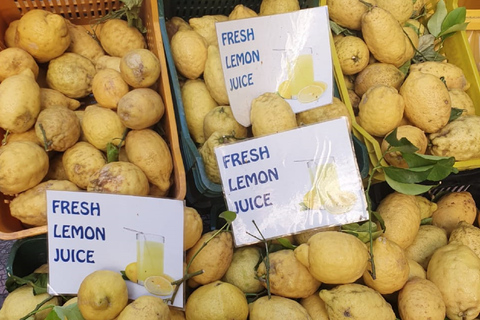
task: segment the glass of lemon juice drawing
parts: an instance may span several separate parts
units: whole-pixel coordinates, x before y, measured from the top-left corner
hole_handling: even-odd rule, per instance
[[[293,100],[294,99],[298,99],[298,95],[300,91],[304,88],[313,84],[314,80],[313,57],[311,53],[311,48],[304,48],[297,57],[295,57],[293,61],[290,61],[289,69],[291,90]]]
[[[312,53],[312,48],[308,47],[304,47],[303,49],[297,52],[285,51],[288,71],[288,79],[282,82],[279,86],[278,90],[281,96],[286,99],[292,99],[297,100],[302,103],[308,103],[316,101],[323,93],[326,89],[326,83],[321,81],[315,81],[314,70],[314,61]]]
[[[142,285],[147,278],[151,276],[159,276],[164,274],[164,250],[165,238],[161,235],[140,232],[136,234],[137,252],[137,271],[138,283]]]

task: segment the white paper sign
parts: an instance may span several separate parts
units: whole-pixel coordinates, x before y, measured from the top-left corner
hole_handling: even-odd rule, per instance
[[[229,21],[216,23],[217,36],[226,86],[232,111],[237,121],[244,126],[250,126],[250,110],[252,100],[267,92],[278,92],[291,106],[295,113],[332,103],[333,93],[333,73],[330,43],[330,31],[327,6],[321,6],[282,14]]]
[[[48,291],[52,294],[76,294],[83,279],[89,274],[97,270],[106,269],[118,272],[125,270],[126,266],[132,262],[137,262],[138,276],[140,281],[151,275],[165,274],[176,280],[183,276],[183,216],[183,202],[178,200],[85,192],[75,192],[47,190],[49,273]],[[150,294],[142,284],[126,281],[130,299],[135,299],[140,296]],[[178,292],[173,305],[182,308],[184,303],[184,291],[182,286]],[[154,254],[149,255],[143,251],[145,248]],[[162,300],[170,296],[159,296]]]
[[[355,159],[350,133],[345,117],[334,120],[307,126],[275,134],[217,147],[215,151],[220,170],[224,192],[228,209],[237,213],[237,217],[232,225],[236,247],[259,242],[249,234],[260,236],[253,222],[257,225],[263,236],[267,239],[298,233],[302,231],[322,227],[352,223],[368,219],[364,191],[357,163]]]

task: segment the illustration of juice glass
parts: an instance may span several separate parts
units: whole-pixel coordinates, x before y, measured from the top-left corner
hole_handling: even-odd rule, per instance
[[[137,271],[138,283],[142,285],[149,276],[163,275],[164,271],[164,247],[165,239],[162,235],[143,233],[140,232],[136,234],[137,250]]]
[[[289,60],[289,74],[291,93],[293,99],[297,99],[300,91],[304,88],[313,84],[314,82],[314,76],[313,61],[312,52],[311,48],[303,48],[298,55]]]

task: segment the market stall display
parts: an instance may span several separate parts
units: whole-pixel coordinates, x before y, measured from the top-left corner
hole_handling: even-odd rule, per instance
[[[119,267],[113,260],[110,270],[96,270],[81,279],[78,292],[66,295],[46,294],[45,254],[47,235],[13,234],[17,240],[10,252],[6,268],[9,278],[6,284],[9,294],[0,312],[0,319],[8,320],[53,318],[104,319],[251,319],[348,319],[435,320],[476,319],[480,313],[480,218],[478,206],[480,200],[479,137],[477,131],[479,115],[480,82],[465,35],[462,10],[457,10],[457,0],[376,0],[376,7],[369,1],[345,0],[304,1],[292,0],[267,0],[238,3],[234,1],[200,5],[195,9],[186,2],[160,0],[156,5],[149,1],[141,5],[145,17],[159,9],[158,24],[147,17],[147,29],[153,28],[153,51],[162,61],[159,84],[166,115],[174,116],[179,126],[172,120],[166,146],[157,139],[158,132],[132,129],[126,136],[126,154],[119,153],[141,169],[132,173],[138,182],[143,171],[147,182],[154,183],[157,196],[186,201],[183,222],[183,277],[174,279],[164,271],[165,237],[141,232],[127,225],[122,228],[137,235],[137,260]],[[252,126],[242,125],[229,105],[220,65],[221,50],[216,47],[216,23],[294,12],[324,4],[329,7],[333,36],[329,37],[333,63],[334,103],[295,113],[286,100],[316,101],[325,92],[325,83],[310,76],[311,67],[305,69],[307,82],[295,81],[295,66],[274,93],[263,93],[251,103]],[[283,237],[271,237],[264,219],[252,220],[255,229],[247,227],[239,217],[246,212],[240,208],[236,213],[225,209],[229,196],[221,183],[227,175],[218,167],[241,167],[262,158],[253,147],[247,155],[230,148],[243,139],[261,141],[290,132],[313,132],[317,125],[347,139],[335,141],[334,149],[354,151],[358,161],[349,172],[350,182],[358,177],[360,197],[344,186],[341,168],[333,161],[326,163],[294,159],[306,163],[312,187],[304,196],[289,179],[288,187],[301,195],[302,202],[293,204],[293,213],[300,207],[325,226],[300,232],[291,226],[298,223],[298,214],[276,222],[275,229]],[[163,170],[144,169],[145,151],[140,145],[141,140],[148,140],[148,151],[163,158],[174,142],[177,130],[183,159],[178,158],[187,182],[169,188]],[[112,193],[116,187],[111,183],[93,185],[89,180],[75,179],[73,189],[80,184],[89,190]],[[351,207],[361,201],[363,217],[352,222],[343,214],[355,212]],[[129,300],[131,283],[146,289],[149,294]],[[450,34],[434,44],[431,38],[422,38],[423,31]],[[243,231],[250,242],[237,247],[236,233]],[[422,57],[444,55],[448,61],[416,61]],[[225,163],[217,163],[214,148],[229,143],[218,152]],[[154,112],[138,123],[155,117],[155,105],[138,113]],[[184,308],[173,303],[180,288]],[[0,222],[14,218],[5,215],[0,203]],[[249,208],[261,209],[251,194]],[[93,147],[90,158],[95,158],[103,145]],[[342,217],[344,223],[333,223],[328,216]],[[138,254],[149,245],[154,255]],[[139,187],[135,195],[154,195]],[[395,35],[399,38],[388,46],[383,44]],[[297,59],[299,65],[309,65],[309,59]],[[296,152],[295,147],[285,140],[283,145]],[[108,69],[104,69],[106,78],[115,75]],[[64,165],[68,169],[68,154],[65,150]],[[129,194],[132,185],[121,185]],[[340,142],[348,142],[348,148],[340,148]],[[63,243],[60,236],[51,243]],[[76,103],[62,98],[64,104]],[[142,272],[155,272],[147,277]],[[144,96],[132,100],[151,99]],[[141,198],[134,201],[141,207]],[[178,233],[173,226],[168,231]]]

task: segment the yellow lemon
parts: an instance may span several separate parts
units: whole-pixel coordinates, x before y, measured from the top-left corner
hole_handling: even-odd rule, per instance
[[[325,88],[320,86],[314,85],[309,85],[300,90],[298,94],[298,101],[302,103],[308,103],[316,101],[323,94],[325,90]]]
[[[129,280],[135,283],[137,283],[138,279],[137,274],[137,262],[132,262],[128,264],[125,269],[125,274]]]
[[[148,292],[149,292],[155,295],[161,296],[165,296],[170,295],[173,291],[173,287],[171,284],[170,280],[169,280],[164,276],[150,276],[145,280],[144,285]]]
[[[278,89],[278,93],[282,98],[286,99],[290,99],[292,98],[291,89],[291,84],[290,80],[285,80],[279,85]]]

